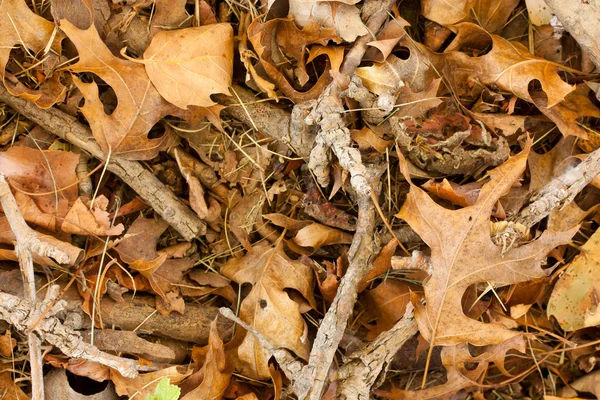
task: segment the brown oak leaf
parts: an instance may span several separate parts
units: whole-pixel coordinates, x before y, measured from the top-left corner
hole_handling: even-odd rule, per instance
[[[504,250],[493,242],[490,235],[490,215],[499,198],[506,193],[524,171],[530,144],[524,151],[488,173],[491,179],[481,189],[476,204],[457,210],[449,210],[435,203],[427,193],[412,183],[406,201],[397,216],[409,223],[431,249],[432,274],[424,283],[426,307],[419,303],[415,304],[416,317],[421,333],[432,345],[448,346],[466,342],[480,346],[499,343],[518,334],[496,323],[484,323],[469,318],[462,312],[461,301],[467,287],[480,282],[489,282],[493,285],[500,286],[521,282],[545,276],[546,272],[541,268],[541,264],[548,252],[557,246],[568,242],[578,229],[558,233],[546,231],[536,240],[524,245]],[[402,168],[406,179],[410,179],[407,167],[405,163]]]

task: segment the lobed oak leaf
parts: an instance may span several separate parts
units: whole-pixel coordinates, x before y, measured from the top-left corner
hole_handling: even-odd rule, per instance
[[[546,231],[536,240],[524,245],[505,250],[493,243],[490,234],[490,215],[499,198],[508,192],[512,185],[524,171],[530,143],[524,151],[493,170],[488,171],[491,180],[482,187],[476,203],[459,210],[448,210],[434,202],[429,195],[411,182],[411,188],[405,203],[397,216],[407,222],[431,249],[432,274],[424,284],[426,307],[419,303],[415,305],[416,317],[421,333],[432,345],[449,346],[464,342],[479,346],[499,343],[519,334],[496,323],[484,323],[469,318],[462,312],[461,301],[467,287],[480,282],[486,282],[499,286],[521,282],[545,276],[546,272],[540,266],[547,253],[560,244],[568,243],[578,228],[558,233]],[[409,179],[408,169],[404,164],[402,173]]]
[[[293,352],[304,360],[308,359],[310,347],[307,335],[307,326],[301,315],[301,305],[296,301],[301,298],[314,308],[313,289],[314,280],[311,268],[301,262],[292,260],[285,254],[280,245],[275,247],[269,244],[262,243],[257,245],[242,258],[230,259],[221,269],[220,273],[240,284],[248,283],[252,284],[252,289],[246,298],[241,302],[240,318],[259,332],[277,348],[285,348]],[[239,372],[255,379],[266,379],[270,377],[268,363],[271,353],[265,350],[254,336],[240,330],[238,334],[243,335],[243,340],[237,350],[236,368]],[[290,289],[302,295],[292,297],[289,293]]]
[[[513,93],[517,96],[529,102],[534,102],[529,92],[529,85],[531,81],[538,80],[547,97],[547,107],[551,107],[561,102],[575,87],[562,80],[558,72],[566,67],[532,55],[522,43],[509,41],[497,35],[491,34],[475,24],[465,22],[451,27],[457,35],[442,54],[434,53],[422,46],[421,50],[428,53],[429,58],[437,66],[438,70],[443,69],[444,74],[460,93],[470,93],[473,81],[478,81],[484,85],[497,87]],[[463,50],[473,50],[473,56],[466,54]],[[490,48],[486,54],[475,56],[480,52]]]
[[[67,89],[59,81],[57,77],[47,79],[38,90],[28,88],[11,75],[11,79],[7,81],[6,67],[9,60],[11,51],[15,45],[25,46],[28,53],[39,53],[45,50],[52,39],[51,48],[56,54],[61,54],[61,41],[64,37],[59,34],[53,37],[55,24],[37,15],[31,11],[24,0],[3,0],[0,5],[0,25],[2,29],[0,33],[0,77],[7,90],[15,96],[21,97],[34,103],[41,108],[48,108],[57,102],[61,101]]]
[[[222,23],[176,30],[158,32],[144,53],[143,63],[150,79],[158,91],[166,100],[180,108],[186,109],[190,106],[208,107],[216,104],[209,96],[213,94],[220,93],[228,95],[233,73],[233,30],[230,24]]]
[[[106,46],[93,25],[85,30],[78,29],[67,20],[61,20],[60,26],[75,45],[79,53],[79,61],[68,68],[73,72],[89,72],[95,74],[113,88],[118,100],[118,104],[112,114],[107,115],[99,96],[98,86],[95,82],[85,83],[76,77],[73,77],[74,82],[83,94],[86,103],[80,109],[90,125],[94,137],[105,153],[115,157],[139,160],[144,160],[156,157],[160,151],[166,149],[170,143],[170,135],[166,134],[159,138],[149,138],[148,133],[161,118],[169,114],[173,114],[173,106],[163,99],[147,75],[144,66],[135,62],[115,57]]]

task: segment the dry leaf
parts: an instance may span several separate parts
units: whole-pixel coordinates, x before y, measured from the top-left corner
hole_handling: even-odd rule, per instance
[[[33,13],[28,7],[24,0],[3,0],[0,6],[0,24],[3,28],[0,34],[0,77],[4,85],[11,94],[21,97],[34,103],[41,108],[48,108],[63,99],[66,89],[55,76],[46,80],[38,90],[30,89],[13,77],[8,81],[6,74],[6,68],[13,46],[20,45],[25,47],[28,54],[41,54],[52,59],[52,55],[43,54],[51,39],[53,39],[50,49],[56,54],[61,54],[61,42],[64,36],[59,33],[53,38],[55,24]]]
[[[314,223],[299,230],[293,240],[298,245],[304,247],[313,247],[315,250],[327,245],[336,244],[347,244],[352,243],[353,235],[343,231],[316,223]]]
[[[222,23],[176,30],[158,32],[144,53],[144,59],[143,63],[150,79],[158,91],[166,100],[183,109],[193,106],[207,107],[216,104],[209,95],[219,93],[230,95],[229,89],[233,71],[233,30],[230,24]]]
[[[143,65],[132,61],[115,57],[102,41],[93,25],[86,30],[80,30],[66,20],[62,20],[60,26],[75,45],[79,53],[79,61],[68,68],[74,72],[90,72],[96,74],[114,90],[118,100],[118,104],[112,114],[107,115],[104,110],[104,106],[99,96],[98,87],[95,82],[86,83],[73,76],[74,82],[85,97],[85,105],[80,109],[90,125],[94,137],[105,153],[110,156],[128,159],[150,159],[157,156],[158,152],[167,148],[171,139],[168,133],[158,138],[149,138],[148,133],[161,118],[173,112],[173,107],[163,99],[150,80]]]
[[[181,367],[177,366],[170,367],[153,372],[142,374],[135,378],[128,378],[124,377],[115,370],[111,370],[111,379],[115,386],[115,390],[119,396],[127,396],[131,400],[144,400],[148,394],[153,393],[155,388],[162,378],[169,378],[171,384],[177,385],[192,373],[192,369],[181,372]]]
[[[372,130],[365,126],[360,130],[351,130],[351,137],[358,145],[360,150],[374,149],[380,153],[386,153],[387,148],[391,148],[394,143],[394,140],[386,140],[382,139],[375,133]]]
[[[556,318],[563,330],[572,331],[592,326],[600,325],[600,312],[598,308],[598,293],[600,293],[600,230],[597,230],[584,245],[580,247],[581,252],[570,264],[555,285],[547,307],[547,314]]]
[[[252,290],[241,303],[240,318],[259,332],[274,346],[291,350],[302,359],[307,360],[310,347],[307,335],[307,326],[301,315],[299,303],[291,299],[286,289],[294,289],[304,297],[311,307],[315,307],[313,296],[314,279],[312,269],[301,262],[290,260],[280,247],[273,247],[268,244],[262,243],[257,245],[242,258],[229,260],[221,269],[222,274],[240,284],[252,283]],[[242,343],[237,349],[236,367],[239,372],[255,379],[266,379],[270,377],[268,363],[271,354],[264,349],[252,334],[243,332],[240,328],[239,334],[245,335]]]
[[[495,245],[490,236],[490,215],[499,198],[506,193],[524,171],[528,150],[528,146],[524,151],[493,170],[487,171],[492,179],[482,187],[478,200],[474,205],[458,210],[448,210],[435,203],[423,190],[412,184],[408,197],[397,217],[406,220],[431,249],[432,274],[424,284],[426,308],[421,303],[415,304],[416,316],[421,333],[431,344],[448,346],[465,342],[480,346],[499,343],[515,336],[518,332],[511,331],[496,323],[484,323],[468,318],[462,311],[461,300],[465,291],[469,286],[481,282],[489,282],[494,285],[507,285],[545,276],[546,272],[540,266],[547,253],[555,247],[568,242],[577,229],[559,233],[546,231],[536,240],[522,246],[505,250]],[[409,174],[405,163],[402,171],[408,180]]]
[[[198,399],[215,400],[221,400],[231,378],[233,370],[228,364],[223,343],[219,336],[217,329],[217,318],[211,323],[210,328],[208,348],[203,366],[198,372],[203,375],[203,379],[199,386],[195,388],[182,397],[182,400],[194,400]]]
[[[508,0],[499,2],[495,0],[456,0],[449,4],[447,0],[424,0],[422,3],[422,10],[423,16],[430,20],[434,21],[441,25],[452,25],[462,22],[472,22],[480,24],[486,31],[493,32],[504,27],[516,6],[517,6],[520,0]]]
[[[332,1],[306,0],[289,0],[289,15],[299,27],[304,27],[313,23],[317,23],[323,27],[328,28],[335,28],[337,35],[347,42],[353,42],[357,37],[369,34],[361,19],[359,9],[351,3]]]
[[[109,218],[109,214],[106,210],[108,204],[108,200],[104,195],[99,195],[94,203],[94,209],[92,212],[84,203],[81,197],[78,198],[67,214],[61,228],[63,232],[80,235],[85,235],[108,236],[119,235],[123,232],[124,228],[123,224],[112,226]]]

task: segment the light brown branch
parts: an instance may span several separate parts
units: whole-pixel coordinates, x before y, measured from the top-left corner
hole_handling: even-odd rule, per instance
[[[111,158],[108,170],[118,176],[129,186],[185,239],[189,241],[206,233],[206,226],[203,221],[149,171],[138,162]],[[44,110],[25,100],[10,95],[4,87],[0,84],[0,101],[5,103],[18,112],[48,131],[87,152],[96,158],[104,161],[106,158],[104,153],[97,143],[93,140],[90,129],[79,122],[73,117],[55,108]]]
[[[64,354],[70,357],[95,361],[115,369],[125,377],[137,377],[137,361],[115,356],[102,352],[92,345],[83,341],[78,332],[62,324],[55,314],[61,310],[64,305],[64,301],[60,300],[37,326],[31,335],[37,335],[42,340],[46,341],[60,349]],[[42,302],[33,302],[5,293],[0,293],[0,318],[12,324],[18,330],[25,331],[31,326],[38,316],[54,299],[60,291],[59,285],[53,285],[49,288],[47,298]]]

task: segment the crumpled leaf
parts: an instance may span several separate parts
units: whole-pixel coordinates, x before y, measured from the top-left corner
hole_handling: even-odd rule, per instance
[[[317,98],[325,87],[332,80],[329,70],[324,71],[312,88],[303,92],[298,91],[288,80],[278,67],[281,63],[283,68],[291,68],[289,61],[283,62],[282,53],[294,59],[299,67],[305,65],[305,49],[311,44],[320,44],[324,46],[331,40],[338,43],[340,39],[336,34],[334,29],[323,27],[313,21],[307,24],[301,30],[296,26],[293,20],[280,18],[270,20],[262,23],[258,17],[249,26],[247,32],[248,38],[252,44],[261,62],[261,66],[282,92],[294,102],[301,102]],[[289,72],[293,74],[294,70]]]
[[[85,83],[74,76],[73,80],[85,98],[85,104],[80,109],[90,125],[94,137],[105,153],[115,157],[129,159],[144,160],[156,157],[160,151],[166,149],[170,143],[170,135],[166,134],[158,138],[148,138],[149,130],[163,117],[173,112],[173,106],[163,99],[150,80],[143,65],[132,61],[115,57],[100,38],[94,26],[84,30],[80,30],[66,20],[62,20],[60,26],[75,45],[79,53],[79,61],[68,68],[73,72],[90,72],[95,74],[111,86],[117,96],[118,104],[112,114],[107,115],[99,96],[98,87],[95,82]]]
[[[359,9],[351,3],[332,1],[306,0],[289,0],[289,15],[299,27],[304,27],[312,23],[317,23],[325,28],[335,28],[337,35],[347,42],[351,42],[355,41],[357,37],[368,34],[368,31],[362,22]]]
[[[82,198],[78,198],[67,214],[61,228],[63,232],[80,235],[85,235],[108,236],[119,235],[123,232],[124,228],[123,224],[112,226],[109,218],[109,214],[106,210],[108,204],[108,200],[105,196],[101,195],[96,198],[94,203],[93,210],[90,210],[89,205],[84,204]]]
[[[584,245],[580,247],[581,252],[570,264],[555,285],[548,303],[547,314],[555,317],[563,330],[572,331],[592,326],[600,325],[600,312],[598,308],[598,294],[600,290],[600,230],[597,230]]]
[[[315,250],[324,246],[334,244],[347,244],[352,242],[353,235],[346,232],[317,223],[314,223],[299,230],[293,240],[298,245],[304,247],[313,247]]]
[[[489,0],[455,0],[450,3],[446,0],[425,0],[421,3],[423,16],[442,25],[452,25],[462,22],[472,22],[480,24],[486,31],[493,32],[503,27],[507,22],[513,11],[518,4],[520,0],[507,0],[503,1]]]
[[[259,243],[243,257],[230,259],[221,269],[222,274],[240,284],[251,283],[253,288],[241,304],[239,317],[259,332],[276,347],[289,349],[302,359],[307,360],[310,348],[307,335],[307,326],[301,315],[301,306],[293,300],[285,289],[293,289],[299,292],[312,308],[316,306],[313,297],[314,278],[311,268],[301,262],[291,260],[284,252],[280,246],[274,247],[269,244]],[[268,363],[271,353],[266,351],[252,334],[247,333],[240,329],[236,335],[245,335],[241,344],[237,349],[236,368],[241,373],[255,379],[266,379],[270,377]]]
[[[180,383],[192,373],[191,369],[181,372],[180,366],[172,366],[158,371],[138,375],[136,378],[128,378],[124,377],[115,370],[111,370],[111,379],[115,386],[115,390],[119,396],[127,396],[132,400],[138,400],[145,399],[147,395],[152,394],[160,383],[162,379],[167,378],[171,384],[176,385]]]
[[[61,54],[61,42],[64,36],[60,33],[52,37],[55,27],[53,23],[37,15],[31,11],[24,0],[3,0],[0,6],[0,24],[3,28],[0,34],[0,77],[4,85],[11,94],[35,103],[39,108],[48,108],[63,99],[66,89],[60,82],[57,76],[47,79],[38,90],[30,89],[13,77],[9,80],[6,75],[6,68],[13,46],[19,45],[26,46],[28,54],[32,52],[42,58],[47,54],[41,54],[48,45],[51,39],[53,39],[50,49],[57,54]]]
[[[208,348],[202,368],[197,372],[204,377],[199,386],[186,394],[181,400],[192,400],[201,399],[220,400],[229,384],[233,371],[232,366],[228,364],[223,343],[218,334],[217,327],[217,317],[211,324],[210,328]]]
[[[435,203],[423,190],[411,183],[411,189],[403,206],[397,217],[406,221],[431,249],[432,274],[424,284],[426,307],[419,303],[415,304],[415,313],[421,334],[429,341],[431,346],[440,345],[446,346],[467,342],[478,346],[500,343],[519,334],[495,322],[485,323],[468,318],[462,311],[461,302],[464,292],[469,286],[481,282],[489,282],[497,287],[545,276],[546,272],[540,266],[548,252],[558,245],[567,243],[575,233],[576,229],[558,233],[546,231],[536,240],[524,245],[506,250],[494,244],[490,235],[490,215],[499,198],[506,193],[524,171],[530,143],[524,151],[487,173],[492,179],[482,187],[477,201],[474,205],[458,210],[448,210]],[[405,178],[410,179],[406,163],[402,167]]]
[[[186,109],[191,105],[206,107],[216,104],[210,97],[211,94],[221,93],[230,95],[229,88],[231,84],[233,69],[233,30],[230,24],[222,23],[176,30],[158,32],[144,53],[143,63],[150,79],[158,91],[166,100],[180,108]]]

